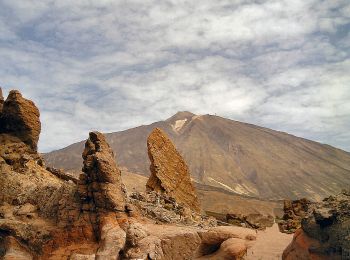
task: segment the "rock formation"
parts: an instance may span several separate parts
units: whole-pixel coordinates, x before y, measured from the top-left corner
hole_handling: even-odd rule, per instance
[[[121,181],[121,173],[114,160],[114,156],[113,152],[106,141],[104,135],[98,132],[90,132],[89,138],[86,142],[84,151],[82,156],[84,160],[83,167],[83,174],[80,175],[79,182],[79,193],[82,204],[82,210],[83,214],[88,215],[92,225],[97,241],[101,241],[101,245],[97,253],[98,256],[106,256],[118,258],[120,252],[125,245],[125,239],[126,233],[119,225],[118,218],[122,217],[126,218],[126,193]]]
[[[125,211],[125,199],[126,195],[121,182],[121,172],[115,164],[113,152],[106,141],[104,135],[98,132],[91,132],[85,146],[85,149],[83,153],[84,165],[82,169],[84,173],[80,175],[80,194],[82,201],[88,205],[93,202],[98,211],[102,211],[106,212],[110,211],[123,212]]]
[[[264,215],[257,213],[253,213],[245,215],[240,214],[236,214],[230,213],[231,214],[226,214],[226,221],[231,224],[241,226],[257,229],[266,229],[266,227],[271,227],[274,223],[274,217],[270,215]]]
[[[200,205],[193,185],[192,184],[189,170],[184,160],[166,134],[160,128],[155,128],[149,136],[147,140],[148,153],[151,163],[150,169],[151,171],[151,175],[147,183],[147,189],[166,193],[172,197],[175,198],[178,203],[186,205],[195,211],[200,212]]]
[[[284,213],[283,218],[279,223],[279,227],[281,231],[281,232],[288,233],[294,233],[299,227],[300,229],[302,219],[307,215],[309,205],[313,203],[305,198],[302,199],[296,200],[290,201],[292,200],[284,200]]]
[[[179,205],[171,195],[175,196],[181,202],[199,212],[199,207],[186,165],[169,140],[163,147],[161,142],[165,137],[150,139],[150,152],[155,172],[162,182],[154,189],[170,193],[148,193],[148,198],[143,199],[138,195],[128,199],[121,180],[120,171],[116,164],[112,150],[101,133],[95,132],[90,133],[83,152],[83,171],[78,181],[62,171],[51,168],[46,168],[39,154],[35,151],[37,139],[40,129],[39,116],[33,103],[23,98],[19,92],[13,90],[4,104],[5,116],[1,116],[2,129],[7,131],[0,133],[0,259],[33,259],[44,260],[51,259],[70,260],[94,259],[240,259],[255,238],[253,230],[234,227],[217,227],[213,219],[195,214],[187,207]],[[175,182],[168,173],[179,177]],[[166,154],[161,148],[169,149]],[[18,123],[15,128],[14,122]]]
[[[327,198],[322,201],[311,206],[306,216],[301,223],[301,228],[297,230],[291,243],[286,249],[283,254],[283,259],[287,260],[298,259],[304,260],[309,259],[350,259],[350,191],[341,193],[341,194]]]
[[[41,130],[41,124],[39,118],[40,114],[38,109],[33,102],[22,97],[21,93],[15,90],[11,90],[6,100],[3,104],[0,119],[0,133],[9,133],[17,137],[25,143],[28,144],[35,152],[37,149],[37,144],[39,139],[39,135]]]

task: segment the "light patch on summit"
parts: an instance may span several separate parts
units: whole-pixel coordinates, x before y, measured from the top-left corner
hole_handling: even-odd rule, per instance
[[[175,124],[174,124],[170,126],[174,129],[173,130],[177,132],[181,130],[181,129],[184,125],[186,123],[187,119],[182,119],[184,120],[177,120],[176,119]]]

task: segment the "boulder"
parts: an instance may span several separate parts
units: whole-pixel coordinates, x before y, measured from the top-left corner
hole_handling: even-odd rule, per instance
[[[283,254],[283,259],[350,259],[350,192],[345,191],[336,196],[332,196],[323,200],[322,202],[316,203],[310,207],[306,215],[301,222],[301,228],[295,234],[292,242],[286,249]]]
[[[25,143],[35,151],[37,150],[37,145],[39,138],[40,130],[41,132],[40,114],[38,109],[32,101],[27,99],[23,98],[20,92],[16,90],[11,90],[6,100],[2,106],[2,110],[0,118],[0,133],[6,133],[17,137]]]
[[[305,198],[297,200],[285,200],[284,203],[284,212],[283,219],[279,221],[279,227],[281,231],[281,232],[288,233],[294,233],[301,225],[301,221],[306,215],[308,211],[309,205],[313,204],[312,203],[312,202]]]
[[[176,199],[177,202],[188,207],[194,211],[200,212],[200,206],[196,192],[191,180],[190,172],[184,160],[171,141],[161,129],[155,128],[149,136],[147,140],[148,153],[151,163],[150,169],[151,171],[151,175],[146,185],[147,190],[152,190],[163,193],[163,192]]]
[[[226,222],[234,225],[243,226],[256,229],[264,229],[267,227],[271,227],[274,223],[274,217],[270,215],[263,215],[259,213],[255,213],[247,214],[248,215],[229,213],[231,214],[226,214]]]

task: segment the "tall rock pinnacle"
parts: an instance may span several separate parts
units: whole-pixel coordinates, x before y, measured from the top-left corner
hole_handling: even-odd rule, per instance
[[[6,100],[2,105],[2,93],[0,93],[0,107],[2,106],[2,112],[0,118],[0,133],[5,133],[16,136],[29,146],[35,151],[37,150],[37,145],[41,129],[40,117],[40,113],[38,109],[33,102],[22,97],[21,93],[16,90],[11,90]]]
[[[178,203],[183,204],[198,212],[200,211],[200,205],[193,185],[191,181],[189,169],[184,160],[166,134],[160,128],[155,128],[147,139],[148,153],[151,163],[150,169],[151,171],[151,175],[146,185],[147,189],[166,193],[176,199]]]
[[[90,132],[89,137],[85,144],[85,148],[82,156],[84,160],[83,170],[84,174],[80,178],[87,186],[87,192],[80,195],[87,201],[93,201],[98,209],[104,211],[124,211],[125,207],[125,193],[123,190],[121,179],[121,172],[118,168],[115,162],[113,152],[112,150],[106,141],[104,135],[98,132]]]

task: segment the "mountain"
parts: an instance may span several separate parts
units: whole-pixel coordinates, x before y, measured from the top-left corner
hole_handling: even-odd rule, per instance
[[[198,183],[221,188],[242,195],[267,199],[297,198],[304,197],[316,200],[337,193],[342,189],[350,186],[350,153],[341,150],[330,146],[301,138],[285,133],[254,125],[240,122],[212,115],[198,115],[188,112],[179,112],[167,120],[141,126],[123,131],[107,134],[107,139],[113,150],[118,152],[116,155],[118,163],[132,172],[148,176],[150,163],[148,158],[146,141],[148,136],[154,128],[158,127],[164,130],[172,140],[189,165],[192,177]],[[81,141],[62,149],[45,154],[46,163],[55,167],[76,171],[81,169],[82,161],[81,155],[84,141]]]

